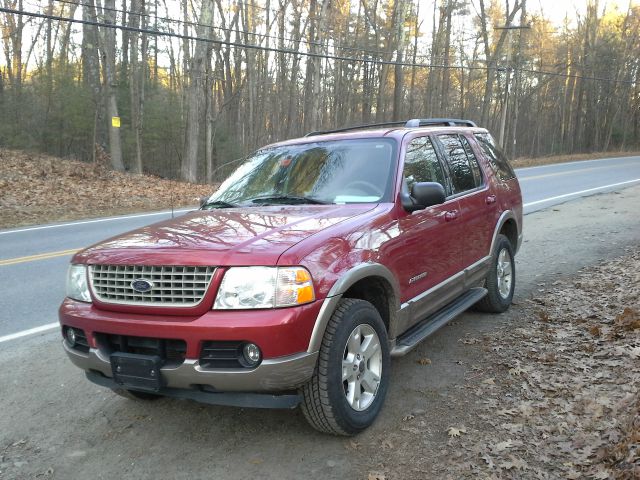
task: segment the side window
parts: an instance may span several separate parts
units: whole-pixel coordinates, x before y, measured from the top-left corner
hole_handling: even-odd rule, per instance
[[[444,172],[429,137],[419,137],[412,140],[407,147],[404,166],[404,177],[410,190],[413,184],[417,182],[436,182],[441,184],[446,188]]]
[[[476,177],[472,168],[460,136],[451,134],[447,135],[439,135],[438,138],[442,144],[448,161],[450,174],[453,186],[454,194],[460,193],[469,190],[475,189],[479,183],[476,183]]]
[[[486,155],[492,168],[501,180],[509,180],[515,177],[515,173],[504,154],[497,146],[492,136],[488,133],[478,133],[474,136]]]
[[[460,139],[462,143],[466,153],[472,170],[474,175],[476,187],[482,185],[482,175],[480,167],[477,159],[469,142],[467,138],[460,134]]]

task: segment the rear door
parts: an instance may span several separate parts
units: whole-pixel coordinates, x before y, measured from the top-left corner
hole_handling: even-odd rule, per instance
[[[458,134],[440,134],[436,136],[438,146],[444,155],[451,180],[453,197],[459,202],[461,238],[459,255],[461,259],[462,268],[466,268],[489,256],[498,205],[495,194],[491,192],[470,143],[464,135]]]

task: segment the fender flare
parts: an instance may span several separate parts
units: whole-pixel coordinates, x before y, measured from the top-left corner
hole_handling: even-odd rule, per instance
[[[514,254],[518,251],[522,241],[522,233],[521,226],[518,221],[516,216],[512,210],[505,210],[499,218],[494,231],[489,252],[488,253],[489,257],[493,254],[494,248],[496,241],[498,235],[504,225],[508,220],[512,220],[515,222],[517,231],[517,241],[514,250]]]
[[[311,335],[307,352],[312,353],[319,351],[326,327],[342,296],[349,288],[359,281],[371,277],[380,277],[386,280],[390,284],[393,291],[393,299],[392,315],[396,311],[400,296],[400,290],[398,281],[390,270],[382,264],[376,263],[363,263],[352,268],[345,272],[331,288],[323,302],[322,306],[318,315]]]

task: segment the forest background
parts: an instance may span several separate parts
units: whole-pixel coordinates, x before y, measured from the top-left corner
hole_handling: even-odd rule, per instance
[[[240,157],[269,142],[299,136],[314,130],[421,117],[466,117],[491,130],[512,158],[640,149],[640,5],[636,2],[589,1],[571,3],[546,0],[114,0],[0,0],[0,146],[91,162],[106,161],[114,170],[144,173],[202,183],[216,183],[226,176]]]

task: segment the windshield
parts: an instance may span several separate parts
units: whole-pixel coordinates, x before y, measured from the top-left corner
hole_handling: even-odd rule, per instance
[[[389,201],[392,184],[395,144],[392,139],[358,139],[309,143],[274,147],[260,150],[250,156],[226,179],[208,201],[209,205],[243,205],[274,203],[282,204],[293,203],[367,203]]]

